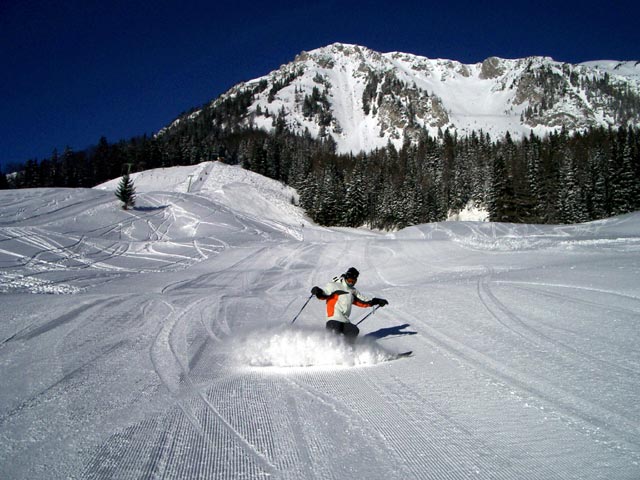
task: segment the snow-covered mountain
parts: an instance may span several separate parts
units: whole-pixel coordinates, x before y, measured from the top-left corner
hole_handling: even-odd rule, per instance
[[[398,148],[406,138],[413,139],[423,128],[433,135],[447,128],[462,135],[481,130],[496,137],[509,132],[517,137],[531,133],[542,134],[565,127],[571,131],[593,126],[640,125],[640,62],[595,61],[578,64],[561,63],[547,57],[533,57],[518,59],[489,58],[478,64],[463,64],[454,60],[432,59],[400,52],[380,53],[361,46],[336,43],[332,45],[300,54],[291,62],[264,76],[235,86],[206,107],[233,110],[234,114],[223,118],[221,122],[226,127],[249,126],[272,131],[278,123],[297,133],[309,132],[314,137],[332,137],[339,152],[371,151],[392,141]],[[169,132],[182,122],[194,121],[203,111],[198,110],[178,119],[160,133]]]
[[[296,193],[285,186],[235,166],[208,162],[197,165],[150,170],[132,175],[138,192],[136,208],[123,211],[113,192],[117,180],[93,189],[48,188],[0,190],[0,479],[313,479],[586,479],[640,479],[640,328],[640,213],[585,224],[560,226],[464,222],[421,224],[388,234],[366,230],[322,228],[309,222],[289,200]],[[358,287],[364,295],[384,297],[390,303],[360,324],[360,340],[352,347],[324,330],[324,303],[308,297],[310,290],[355,265],[361,271]],[[353,309],[354,323],[372,310]],[[392,354],[408,350],[414,355],[397,361]]]

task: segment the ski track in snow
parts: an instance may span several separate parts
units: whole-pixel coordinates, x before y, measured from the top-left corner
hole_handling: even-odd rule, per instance
[[[0,324],[0,478],[110,478],[455,479],[636,479],[640,477],[639,330],[640,218],[637,214],[579,226],[533,226],[458,222],[417,226],[389,234],[301,225],[299,214],[233,211],[241,188],[229,166],[205,164],[179,172],[198,174],[191,192],[165,168],[160,178],[180,187],[167,193],[153,188],[153,181],[138,177],[143,187],[138,210],[120,212],[110,192],[48,189],[35,198],[27,192],[8,191],[0,215],[0,296],[5,317]],[[353,351],[324,332],[324,303],[312,299],[293,327],[291,323],[316,284],[321,287],[352,264],[362,271],[358,288],[366,295],[388,298],[390,303],[360,325],[362,339]],[[309,353],[320,352],[336,364],[280,364],[301,346]],[[246,193],[248,204],[264,205],[254,184]],[[388,352],[413,351],[413,356],[388,362]],[[370,311],[354,308],[355,322]]]

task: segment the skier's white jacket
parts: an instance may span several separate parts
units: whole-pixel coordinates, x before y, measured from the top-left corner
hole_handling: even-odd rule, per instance
[[[326,298],[326,308],[327,320],[335,320],[349,324],[349,318],[353,303],[357,306],[365,308],[370,306],[371,298],[362,296],[358,290],[354,287],[349,286],[343,277],[336,277],[324,287],[323,291],[328,298]]]

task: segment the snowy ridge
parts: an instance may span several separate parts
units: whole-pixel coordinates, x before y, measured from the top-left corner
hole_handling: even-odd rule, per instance
[[[373,479],[444,478],[459,480],[490,478],[546,480],[552,478],[637,480],[640,476],[640,354],[637,346],[640,339],[640,213],[572,226],[450,222],[419,225],[389,234],[362,230],[321,228],[308,222],[288,200],[293,191],[227,164],[210,163],[143,172],[134,177],[138,190],[137,208],[122,211],[109,183],[98,189],[30,189],[0,191],[0,384],[0,478],[172,479],[191,478],[369,478]],[[311,286],[320,286],[352,265],[360,269],[359,289],[363,294],[389,299],[389,304],[361,323],[359,340],[353,348],[324,330],[324,303],[309,297]],[[411,349],[413,356],[392,361],[393,354]],[[354,324],[371,310],[354,308]]]
[[[579,64],[589,68],[594,68],[612,75],[616,75],[625,78],[630,78],[638,82],[640,81],[640,61],[630,61],[622,62],[611,60],[602,60],[598,61],[583,62]]]
[[[272,132],[277,117],[283,115],[289,129],[301,135],[307,131],[313,136],[334,139],[339,153],[367,151],[386,146],[391,141],[398,149],[406,139],[414,140],[423,128],[433,136],[447,128],[461,135],[482,131],[496,138],[510,132],[515,138],[532,133],[542,135],[565,128],[572,131],[598,126],[640,125],[640,111],[619,110],[619,101],[611,92],[640,96],[639,62],[594,61],[575,65],[555,61],[548,57],[533,57],[518,59],[489,58],[477,64],[463,64],[453,60],[433,59],[400,52],[380,53],[361,46],[338,43],[299,54],[295,60],[264,76],[236,86],[213,102],[211,108],[243,93],[252,92],[252,101],[241,123]],[[170,132],[173,127],[200,114],[196,112],[178,120],[160,133]]]

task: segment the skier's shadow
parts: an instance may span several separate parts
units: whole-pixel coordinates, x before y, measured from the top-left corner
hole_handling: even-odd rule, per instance
[[[405,324],[396,326],[380,329],[373,332],[368,333],[363,337],[370,337],[376,339],[381,339],[390,336],[413,335],[418,333],[414,331],[402,331],[411,325],[409,324]]]

